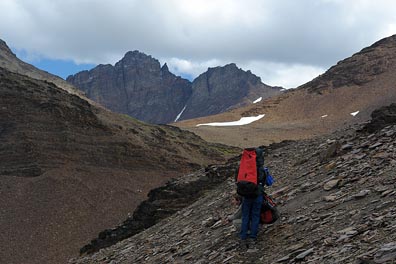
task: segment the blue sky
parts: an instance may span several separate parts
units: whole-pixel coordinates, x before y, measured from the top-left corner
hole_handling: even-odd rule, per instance
[[[167,63],[171,72],[192,79],[212,67],[221,66],[232,63],[245,70],[250,70],[261,78],[264,83],[289,88],[296,87],[314,78],[342,59],[350,56],[380,39],[396,33],[396,1],[388,0],[371,1],[367,0],[283,0],[144,0],[67,0],[0,0],[0,36],[15,52],[22,59],[40,68],[64,78],[81,70],[90,68],[99,64],[114,64],[122,58],[127,51],[138,50],[158,59],[162,64]]]
[[[77,64],[70,60],[69,61],[63,60],[45,59],[41,59],[37,61],[33,61],[31,64],[38,68],[46,71],[65,79],[70,75],[77,73],[84,70],[89,70],[95,67],[97,65],[93,64]]]
[[[39,56],[31,57],[27,51],[23,50],[18,50],[11,46],[11,49],[15,54],[18,58],[33,65],[38,68],[65,79],[69,76],[84,70],[89,70],[95,67],[95,64],[85,63],[78,64],[71,60],[50,59],[41,57]]]

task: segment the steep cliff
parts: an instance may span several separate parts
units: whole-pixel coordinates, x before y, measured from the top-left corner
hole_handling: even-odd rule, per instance
[[[206,72],[197,77],[193,82],[192,87],[193,92],[188,102],[185,110],[181,115],[180,120],[190,119],[198,117],[207,116],[221,113],[231,109],[251,104],[255,100],[261,97],[264,99],[276,95],[280,93],[281,88],[268,86],[262,83],[260,78],[248,71],[243,71],[233,63],[221,67],[209,68]]]
[[[151,123],[168,123],[173,122],[178,114],[185,105],[191,94],[191,83],[187,80],[176,76],[169,71],[166,64],[161,67],[159,61],[138,51],[127,52],[123,58],[113,66],[111,65],[100,65],[89,71],[84,71],[68,77],[67,81],[78,87],[87,94],[89,98],[101,104],[107,108],[115,112],[127,114],[140,120]]]

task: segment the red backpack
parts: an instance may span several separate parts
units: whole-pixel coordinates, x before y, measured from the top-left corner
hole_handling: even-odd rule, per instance
[[[280,214],[277,208],[277,206],[275,202],[270,196],[265,193],[264,193],[263,197],[263,201],[260,214],[260,223],[265,224],[271,224],[278,220],[280,216]]]
[[[258,193],[258,180],[257,173],[256,156],[256,152],[255,148],[248,148],[243,150],[242,157],[240,163],[237,179],[237,193],[242,196],[248,198],[253,198],[257,197]]]

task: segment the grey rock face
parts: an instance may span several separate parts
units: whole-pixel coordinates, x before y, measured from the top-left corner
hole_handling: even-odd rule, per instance
[[[167,123],[172,122],[184,106],[191,94],[191,84],[188,80],[180,78],[169,72],[168,68],[166,64],[161,68],[158,60],[137,51],[125,53],[125,57],[114,65],[100,65],[89,71],[84,71],[68,77],[67,80],[85,92],[89,98],[116,112],[127,114],[140,120],[152,123]]]
[[[280,93],[280,87],[273,87],[263,84],[260,78],[250,72],[239,69],[234,63],[221,67],[209,68],[206,72],[197,77],[193,82],[192,87],[193,93],[187,104],[186,110],[182,114],[181,119],[188,119],[216,114],[224,112],[230,109],[250,104],[255,100],[260,97],[266,98]]]
[[[243,71],[234,64],[230,64],[223,67],[210,68],[192,82],[176,76],[170,72],[166,64],[161,67],[159,61],[138,51],[127,52],[123,59],[113,65],[100,65],[89,71],[84,71],[68,77],[68,81],[86,93],[89,98],[116,112],[127,114],[140,120],[151,123],[171,123],[177,119],[182,120],[221,113],[230,109],[250,104],[259,97],[266,98],[280,93],[281,88],[268,86],[262,83],[260,79],[249,71]]]

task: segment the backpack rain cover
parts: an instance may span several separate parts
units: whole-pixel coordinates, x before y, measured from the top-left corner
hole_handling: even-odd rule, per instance
[[[256,155],[256,151],[253,147],[248,149],[244,149],[240,163],[237,179],[237,193],[245,197],[249,198],[253,198],[257,197],[258,188],[257,184],[258,184],[257,174]]]

